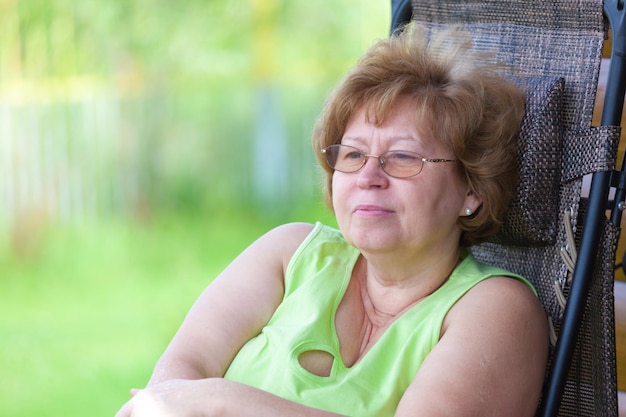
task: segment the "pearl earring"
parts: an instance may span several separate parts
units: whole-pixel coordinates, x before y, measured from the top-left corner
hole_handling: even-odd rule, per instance
[[[472,214],[472,209],[468,208],[465,209],[465,213],[468,217],[469,216]]]

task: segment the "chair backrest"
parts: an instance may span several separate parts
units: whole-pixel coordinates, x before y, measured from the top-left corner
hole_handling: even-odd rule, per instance
[[[591,122],[601,61],[601,53],[608,27],[604,17],[602,0],[475,0],[394,0],[392,31],[411,11],[413,19],[432,26],[451,24],[464,26],[473,37],[477,48],[497,52],[495,59],[513,67],[522,75],[527,93],[527,109],[520,133],[518,155],[521,177],[515,200],[500,232],[488,242],[471,249],[477,258],[521,274],[534,283],[558,338],[563,325],[563,297],[567,297],[571,287],[572,265],[568,265],[568,258],[574,263],[585,216],[586,200],[581,198],[583,175],[614,170],[619,138],[619,127],[592,127]],[[582,323],[573,347],[562,395],[558,401],[560,416],[617,416],[613,288],[613,268],[618,229],[605,219],[601,223],[601,236],[597,252],[591,255],[597,260],[582,311]]]

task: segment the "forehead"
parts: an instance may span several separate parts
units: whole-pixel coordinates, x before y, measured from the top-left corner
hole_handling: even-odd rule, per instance
[[[384,113],[377,111],[373,105],[362,105],[351,117],[347,125],[341,143],[365,147],[374,146],[378,144],[386,146],[401,146],[408,150],[412,149],[423,152],[440,150],[440,144],[434,138],[427,122],[418,116],[416,110],[416,100],[406,97],[401,97]]]

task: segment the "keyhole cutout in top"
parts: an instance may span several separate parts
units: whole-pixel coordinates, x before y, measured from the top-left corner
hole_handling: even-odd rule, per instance
[[[332,368],[335,358],[331,353],[321,350],[310,350],[300,354],[298,358],[300,364],[304,369],[313,374],[322,377],[329,377],[331,373]]]

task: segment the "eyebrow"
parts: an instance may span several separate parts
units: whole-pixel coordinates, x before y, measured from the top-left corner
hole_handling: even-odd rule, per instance
[[[383,143],[388,144],[396,145],[397,144],[410,144],[416,147],[421,150],[427,150],[423,143],[417,138],[410,136],[394,136],[387,138],[383,138]],[[344,140],[353,142],[357,142],[358,144],[365,145],[368,141],[364,138],[360,136],[343,136],[341,139],[342,144]]]

